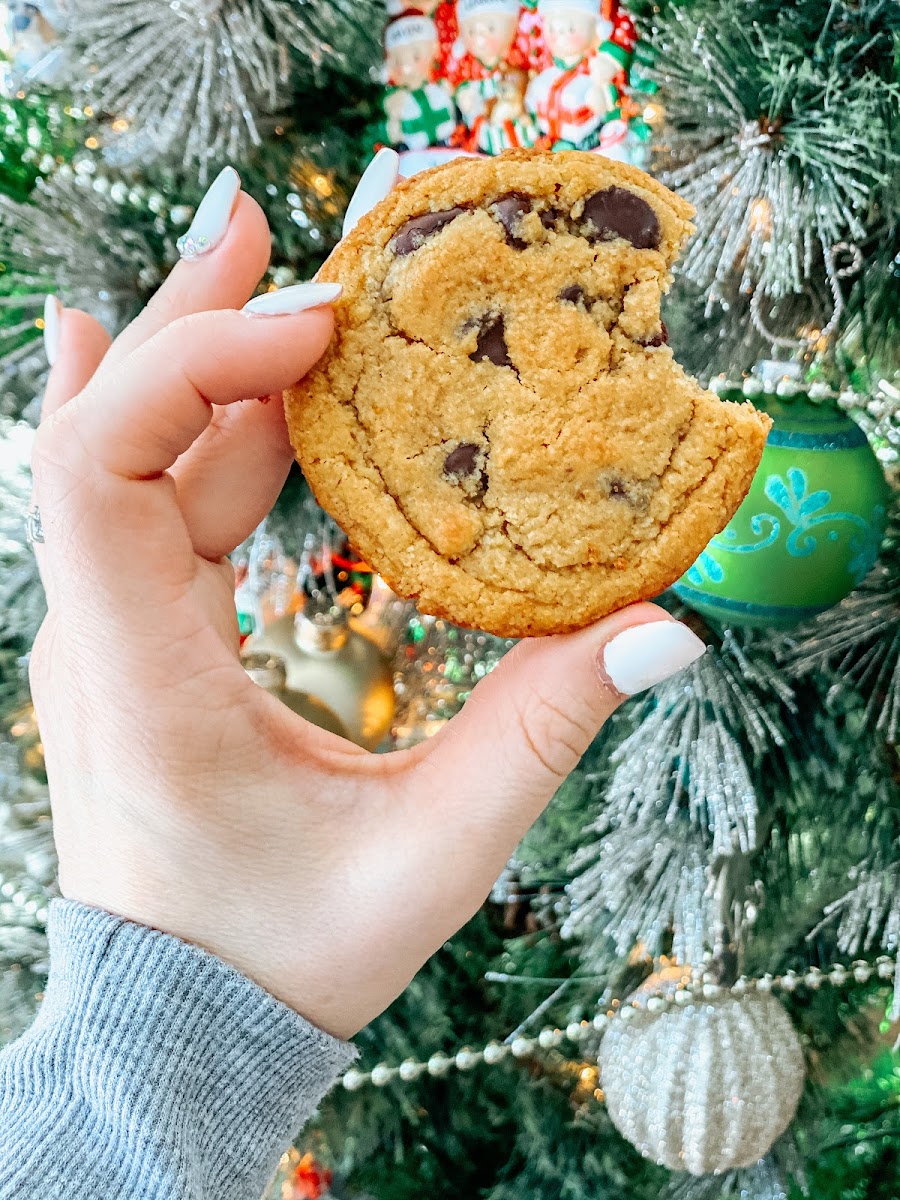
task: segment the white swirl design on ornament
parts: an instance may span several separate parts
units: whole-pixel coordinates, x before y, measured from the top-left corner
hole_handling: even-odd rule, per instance
[[[885,511],[881,504],[873,508],[870,520],[849,512],[822,512],[832,501],[832,493],[823,489],[809,493],[806,473],[800,468],[790,467],[784,476],[772,475],[767,478],[764,490],[766,497],[776,505],[793,528],[786,538],[785,547],[789,555],[796,558],[809,557],[818,547],[820,534],[811,532],[819,527],[841,525],[850,526],[849,547],[853,554],[846,567],[858,586],[876,561],[880,544],[880,530]],[[779,540],[782,530],[781,518],[771,513],[758,513],[750,521],[751,532],[760,539],[753,543],[736,544],[737,532],[728,528],[710,543],[711,548],[732,554],[749,554],[764,550]],[[687,575],[693,583],[701,583],[704,571],[713,582],[721,582],[721,567],[711,570],[713,559],[705,552]],[[827,533],[828,541],[836,541],[840,536],[840,529],[833,528]]]

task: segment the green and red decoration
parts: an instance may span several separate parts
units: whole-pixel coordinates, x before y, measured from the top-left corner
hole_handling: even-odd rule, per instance
[[[861,583],[876,562],[884,532],[888,491],[883,471],[863,431],[834,403],[835,395],[821,385],[806,386],[788,377],[774,384],[752,376],[740,384],[720,383],[715,389],[724,400],[751,401],[774,419],[759,469],[746,499],[724,531],[715,537],[673,590],[692,608],[719,621],[752,626],[788,628],[812,618],[835,605]]]

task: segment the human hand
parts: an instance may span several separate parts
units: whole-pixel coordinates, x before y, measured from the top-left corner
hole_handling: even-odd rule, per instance
[[[256,316],[241,310],[267,266],[270,240],[263,213],[228,170],[215,182],[191,229],[194,259],[180,263],[143,313],[112,343],[88,315],[48,304],[46,336],[53,365],[33,454],[34,486],[46,540],[36,546],[50,607],[31,656],[31,684],[47,760],[63,895],[179,936],[216,954],[328,1032],[349,1037],[385,1008],[438,946],[478,909],[518,841],[622,699],[687,665],[704,649],[692,633],[652,605],[637,605],[575,635],[522,642],[476,688],[462,713],[435,738],[410,751],[376,757],[303,721],[249,679],[241,665],[229,553],[248,536],[276,500],[292,459],[281,403],[241,399],[273,396],[302,376],[324,351],[331,335],[334,285],[304,285],[252,301]],[[348,212],[348,228],[394,184],[397,157],[387,150],[374,162]]]

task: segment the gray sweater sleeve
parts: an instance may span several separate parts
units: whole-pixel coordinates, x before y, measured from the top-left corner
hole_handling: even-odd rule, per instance
[[[222,961],[171,936],[70,901],[54,901],[49,914],[50,978],[39,1016],[28,1032],[0,1054],[0,1200],[258,1200],[273,1176],[279,1158],[330,1086],[356,1055],[353,1047],[320,1031]]]

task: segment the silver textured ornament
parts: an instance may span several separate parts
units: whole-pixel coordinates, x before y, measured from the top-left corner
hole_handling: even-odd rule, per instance
[[[763,1157],[792,1121],[804,1087],[805,1063],[799,1040],[785,1009],[770,993],[754,992],[740,997],[725,993],[710,999],[693,997],[687,1005],[673,1005],[657,1015],[644,1008],[631,1009],[631,1020],[614,1019],[600,1047],[601,1081],[611,1119],[620,1133],[646,1157],[672,1170],[698,1175],[717,1173],[751,1165]]]

